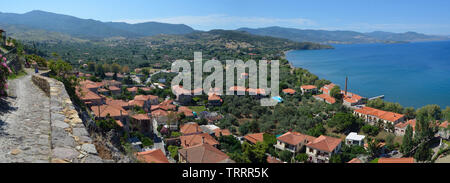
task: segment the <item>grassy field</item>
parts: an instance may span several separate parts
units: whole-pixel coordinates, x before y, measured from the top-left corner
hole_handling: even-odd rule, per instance
[[[188,108],[192,110],[192,111],[197,113],[198,114],[199,114],[203,111],[207,111],[206,107],[204,106],[189,106]]]

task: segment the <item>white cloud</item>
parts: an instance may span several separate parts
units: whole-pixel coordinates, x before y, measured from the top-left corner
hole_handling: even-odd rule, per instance
[[[194,16],[182,16],[161,18],[145,19],[138,19],[118,20],[113,22],[139,23],[152,21],[159,22],[177,24],[185,24],[201,30],[218,29],[233,29],[243,27],[257,27],[276,26],[297,27],[310,26],[316,23],[311,20],[303,18],[278,18],[256,17],[241,17],[224,15],[216,14],[218,15]]]

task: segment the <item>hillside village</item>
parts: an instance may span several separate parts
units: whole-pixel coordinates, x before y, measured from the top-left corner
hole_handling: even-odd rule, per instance
[[[271,98],[280,103],[281,108],[250,108],[250,112],[232,110],[243,109],[241,102],[245,101],[251,107],[255,107],[258,99],[269,97],[264,89],[235,86],[226,89],[233,92],[245,92],[247,96],[221,96],[218,87],[207,91],[197,88],[188,91],[181,86],[168,86],[176,72],[155,67],[137,68],[130,72],[128,66],[112,65],[106,73],[104,65],[98,64],[93,66],[87,63],[75,69],[60,59],[56,61],[48,61],[37,55],[25,55],[25,66],[42,70],[49,70],[50,76],[62,81],[72,80],[77,82],[65,82],[67,90],[73,89],[72,101],[88,113],[96,128],[106,132],[115,131],[120,137],[120,148],[137,162],[150,163],[370,163],[410,163],[431,161],[430,153],[433,161],[448,154],[449,136],[448,119],[440,117],[441,108],[434,110],[433,106],[413,111],[414,115],[399,110],[395,112],[375,106],[379,103],[389,105],[380,99],[369,99],[348,91],[347,85],[343,91],[335,84],[321,80],[308,72],[288,65],[287,61],[283,64],[281,96]],[[277,119],[277,112],[290,108],[315,121],[312,129],[302,129],[300,124],[289,122],[302,120],[306,118],[288,119],[289,125],[284,125],[284,120],[263,130],[262,120],[268,116]],[[256,118],[259,109],[266,115],[249,122],[249,118]],[[304,113],[299,107],[315,106],[311,110]],[[248,80],[248,73],[243,73],[238,78],[242,80]],[[424,144],[432,143],[434,148],[423,150]],[[303,81],[304,75],[314,78],[309,81]],[[295,81],[300,76],[302,82]]]
[[[291,152],[292,158],[286,162],[330,163],[330,158],[342,152],[342,146],[360,146],[366,151],[375,151],[375,160],[379,163],[412,163],[416,162],[413,157],[404,157],[397,148],[386,149],[386,143],[377,141],[370,142],[366,136],[352,132],[341,138],[322,135],[315,137],[294,131],[290,131],[276,136],[272,134],[258,133],[241,134],[233,133],[228,129],[222,129],[216,125],[224,115],[217,111],[213,111],[214,107],[222,105],[223,101],[219,93],[215,92],[218,88],[208,92],[207,101],[200,106],[192,106],[195,93],[203,92],[202,89],[186,90],[181,86],[167,87],[165,83],[134,84],[130,85],[124,84],[123,77],[138,77],[134,75],[131,76],[127,73],[106,73],[104,81],[94,82],[84,78],[93,76],[79,72],[77,76],[83,79],[77,89],[77,95],[86,105],[96,120],[111,120],[115,126],[125,133],[132,134],[140,133],[140,138],[131,137],[127,143],[131,143],[134,154],[139,161],[150,163],[226,163],[236,162],[227,153],[227,149],[223,147],[223,137],[233,138],[241,144],[246,143],[255,146],[262,143],[271,145],[279,155],[286,151]],[[384,125],[384,130],[389,131],[389,126],[394,125],[394,134],[400,137],[404,135],[407,126],[411,126],[415,132],[415,119],[407,120],[403,114],[385,111],[365,106],[368,99],[344,90],[339,91],[342,96],[342,105],[352,109],[353,115],[370,125],[375,125],[381,121]],[[312,95],[314,99],[331,105],[339,101],[332,96],[332,90],[337,86],[332,83],[319,88],[313,85],[306,85],[300,86],[300,91],[288,88],[282,90],[283,96],[295,95],[298,91],[302,95]],[[449,146],[445,142],[449,139],[448,121],[442,122],[437,121],[438,131],[434,137],[440,139],[439,146]],[[264,97],[268,97],[263,89],[254,89],[235,86],[228,89],[233,92],[244,91],[252,95],[255,100]],[[362,153],[347,163],[367,163],[369,156]],[[174,99],[169,95],[157,96],[149,94],[156,90],[174,90]],[[284,163],[285,161],[266,153],[268,163]],[[125,94],[131,96],[131,100],[113,99]],[[276,143],[268,143],[269,137],[276,138]],[[142,143],[148,137],[152,143]],[[248,79],[244,73],[240,79]],[[141,69],[136,69],[137,76]],[[198,108],[202,110],[193,111]]]

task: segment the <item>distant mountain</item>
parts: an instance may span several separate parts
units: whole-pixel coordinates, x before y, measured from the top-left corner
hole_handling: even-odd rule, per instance
[[[185,25],[167,24],[163,23],[151,22],[136,24],[119,23],[111,22],[107,23],[90,19],[81,19],[76,17],[40,11],[32,11],[24,14],[6,13],[0,13],[0,24],[7,25],[11,25],[25,27],[29,29],[37,29],[46,31],[62,33],[73,37],[85,39],[100,39],[112,37],[123,37],[130,38],[147,36],[151,36],[159,34],[183,34],[190,33],[194,31],[191,27]],[[12,30],[16,32],[21,30]]]
[[[294,41],[303,42],[313,42],[330,44],[331,43],[349,44],[356,43],[381,43],[404,42],[426,41],[443,40],[448,40],[450,37],[442,36],[434,36],[417,33],[414,32],[398,33],[383,32],[379,31],[368,33],[363,33],[352,31],[337,31],[315,30],[309,30],[289,28],[277,27],[269,27],[265,28],[260,28],[256,29],[248,28],[241,28],[237,30],[248,32],[252,34],[270,36],[289,39]]]

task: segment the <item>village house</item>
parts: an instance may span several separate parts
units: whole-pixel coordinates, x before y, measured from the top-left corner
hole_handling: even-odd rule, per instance
[[[172,91],[175,95],[176,96],[176,100],[175,101],[181,105],[187,105],[191,103],[192,101],[192,91],[184,89],[182,86],[172,86]]]
[[[326,85],[321,88],[320,90],[322,93],[330,96],[332,94],[330,94],[332,89],[336,86],[337,86],[336,84],[332,83],[327,85]]]
[[[110,86],[109,85],[108,90],[112,92],[110,93],[115,96],[122,94],[121,93],[121,89],[119,87],[115,86]]]
[[[364,141],[365,137],[364,135],[360,135],[356,134],[358,133],[352,132],[346,137],[345,142],[348,145],[355,145],[364,146]]]
[[[108,115],[113,119],[115,120],[118,125],[126,130],[129,130],[128,126],[128,114],[126,110],[119,106],[109,105],[102,105],[100,106],[93,106],[92,105],[91,110],[94,114],[96,120],[105,120]]]
[[[148,95],[136,95],[134,98],[135,101],[142,101],[144,102],[144,106],[142,107],[146,110],[148,110],[150,109],[152,105],[156,105],[159,104],[159,98],[158,96]]]
[[[448,121],[446,121],[440,124],[439,125],[438,134],[441,138],[446,139],[448,140],[450,135],[450,128],[448,126]]]
[[[169,163],[168,159],[167,158],[164,154],[161,149],[157,149],[155,150],[151,150],[143,152],[138,152],[136,156],[139,162],[140,161],[146,163]]]
[[[184,136],[186,136],[190,135],[203,133],[203,131],[197,123],[193,122],[191,122],[181,125],[180,129],[180,133]]]
[[[293,89],[289,88],[285,89],[283,89],[282,92],[287,95],[293,95],[297,92]]]
[[[321,95],[317,95],[313,96],[315,99],[320,101],[325,102],[328,104],[332,104],[336,103],[336,99],[330,96],[331,95],[323,94],[319,94]]]
[[[349,107],[353,107],[357,105],[360,105],[364,103],[364,97],[362,97],[353,93],[347,92],[346,93],[343,89],[341,92],[343,96],[343,105]]]
[[[223,129],[217,128],[219,129],[215,129],[214,132],[215,137],[220,138],[222,136],[231,136],[232,134],[230,130],[228,129]]]
[[[179,162],[182,163],[234,163],[234,161],[230,158],[223,152],[209,144],[198,144],[200,145],[192,146],[187,148],[181,149],[178,152]]]
[[[293,153],[297,153],[301,151],[303,149],[304,145],[314,140],[316,138],[314,137],[302,134],[298,132],[287,132],[277,138],[277,144],[274,145],[274,147],[282,151],[287,150]]]
[[[127,91],[131,93],[132,95],[136,95],[138,91],[138,88],[136,87],[130,87],[132,88],[127,88]]]
[[[214,94],[210,94],[208,97],[208,105],[211,106],[221,106],[223,101],[219,95]]]
[[[332,155],[336,154],[340,151],[341,147],[342,141],[341,139],[332,137],[324,136],[323,135],[306,144],[306,153],[309,157],[308,161],[316,163],[329,163],[329,161]]]
[[[311,94],[315,94],[319,91],[317,91],[317,87],[313,85],[303,85],[302,84],[301,89],[302,94],[311,93]]]
[[[201,133],[199,134],[195,134],[182,136],[180,137],[181,145],[184,148],[191,147],[199,144],[203,144],[206,143],[215,147],[219,146],[219,142],[212,137],[212,136],[207,133]]]
[[[368,123],[373,125],[377,123],[380,120],[386,124],[387,123],[396,124],[404,121],[404,115],[392,112],[385,111],[369,107],[362,107],[364,108],[356,109],[354,111],[354,115],[363,119]]]
[[[265,134],[263,133],[255,133],[253,134],[248,134],[243,137],[245,141],[246,141],[251,144],[255,144],[259,142],[263,142],[264,140],[263,135]]]
[[[411,126],[413,130],[413,134],[415,133],[416,119],[412,119],[405,122],[401,122],[396,124],[395,127],[395,135],[400,136],[404,136],[406,131],[407,126],[409,125]]]
[[[185,114],[183,115],[188,118],[192,118],[194,117],[194,113],[193,112],[190,108],[183,106],[182,106],[178,108],[178,112],[181,114]]]
[[[153,130],[152,119],[146,114],[138,114],[131,116],[130,127],[133,131],[138,131],[144,134],[151,134]]]

